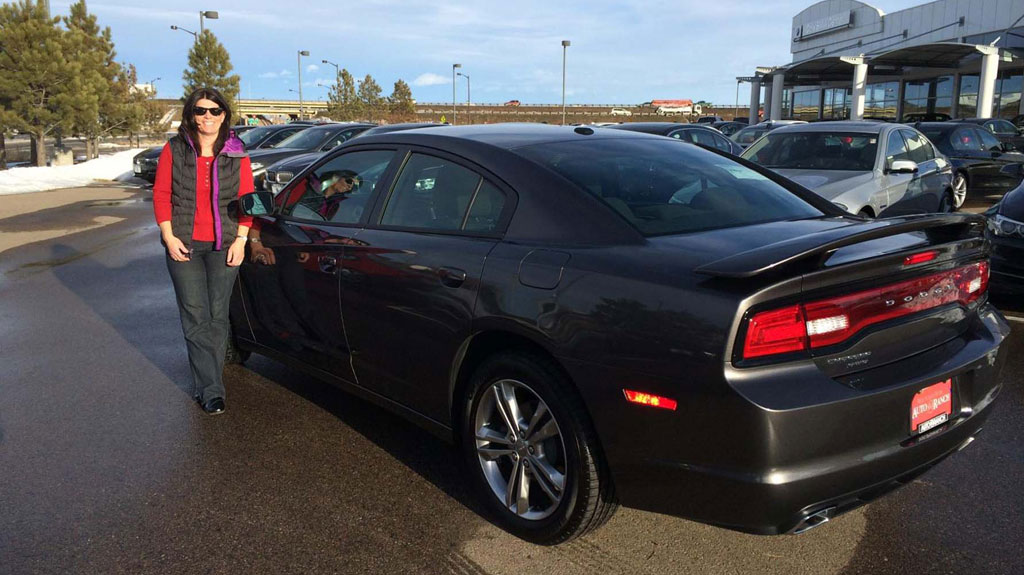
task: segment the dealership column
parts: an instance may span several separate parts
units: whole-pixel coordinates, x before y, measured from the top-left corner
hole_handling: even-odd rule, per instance
[[[996,83],[996,79],[998,71],[999,49],[995,47],[987,46],[977,46],[977,49],[983,54],[981,68],[977,106],[977,117],[982,118],[991,118]]]
[[[866,82],[868,67],[864,57],[841,57],[842,61],[853,65],[853,77],[851,95],[852,99],[851,104],[851,119],[857,121],[862,120],[864,115],[866,88]]]
[[[770,111],[770,120],[779,120],[783,119],[782,104],[783,106],[783,95],[785,76],[783,72],[777,72],[772,77],[772,84],[771,91],[772,93]]]
[[[759,76],[751,80],[751,95],[749,115],[749,124],[753,125],[758,123],[758,113],[760,108],[761,88],[761,80]]]

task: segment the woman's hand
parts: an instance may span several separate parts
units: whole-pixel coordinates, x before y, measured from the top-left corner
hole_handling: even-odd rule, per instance
[[[240,266],[244,259],[246,239],[243,235],[235,239],[229,247],[227,257],[227,265],[231,267],[236,267]]]
[[[190,259],[190,250],[184,245],[182,241],[172,234],[164,235],[164,242],[167,248],[168,253],[172,260],[180,262],[189,261]]]

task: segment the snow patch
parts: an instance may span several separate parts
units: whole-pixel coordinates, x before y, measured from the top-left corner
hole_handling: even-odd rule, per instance
[[[43,167],[21,167],[0,171],[0,195],[27,193],[74,187],[84,186],[97,181],[122,181],[134,177],[132,162],[133,157],[147,148],[138,148],[109,155],[71,166]]]

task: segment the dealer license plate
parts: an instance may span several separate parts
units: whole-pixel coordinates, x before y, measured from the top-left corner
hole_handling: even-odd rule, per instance
[[[952,414],[952,379],[947,380],[931,385],[920,390],[913,398],[911,408],[911,434],[923,433],[948,421]]]

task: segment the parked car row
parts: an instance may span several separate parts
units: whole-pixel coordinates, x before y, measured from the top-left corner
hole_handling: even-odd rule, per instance
[[[265,190],[242,198],[243,211],[256,216],[262,240],[246,249],[273,250],[275,259],[245,257],[230,305],[234,347],[287,362],[395,412],[458,445],[468,481],[496,523],[531,542],[559,543],[600,527],[620,504],[758,534],[805,532],[904,484],[973,441],[998,399],[1008,323],[988,301],[989,264],[985,217],[971,214],[917,214],[874,220],[859,217],[771,169],[690,137],[712,128],[679,125],[665,137],[622,126],[613,129],[512,124],[424,128],[362,135],[317,156],[274,195]],[[794,170],[861,172],[859,188],[883,188],[887,207],[951,182],[951,167],[919,155],[927,140],[910,126],[853,124],[777,127],[743,153]],[[1020,232],[1009,194],[999,210],[1001,230]],[[350,180],[347,193],[328,201],[323,191],[341,176]],[[919,189],[874,180],[915,178]],[[801,150],[822,156],[801,164]],[[863,205],[881,206],[873,191]]]

